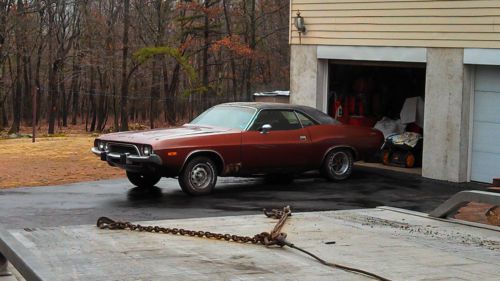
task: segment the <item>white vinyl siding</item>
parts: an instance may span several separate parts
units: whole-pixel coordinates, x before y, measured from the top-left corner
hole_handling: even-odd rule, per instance
[[[352,0],[292,0],[290,21],[292,25],[299,9],[308,30],[300,38],[296,28],[292,26],[290,40],[292,44],[336,45],[385,46],[420,47],[492,48],[500,48],[500,0]]]

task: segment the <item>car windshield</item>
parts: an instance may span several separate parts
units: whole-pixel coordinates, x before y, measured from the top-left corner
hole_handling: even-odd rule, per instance
[[[200,125],[204,125],[236,129],[244,130],[248,125],[255,113],[256,109],[246,107],[232,106],[217,106],[211,108],[204,112],[200,115],[190,122],[190,124]]]

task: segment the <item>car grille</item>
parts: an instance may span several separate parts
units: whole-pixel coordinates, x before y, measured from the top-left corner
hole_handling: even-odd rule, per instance
[[[133,145],[127,144],[118,144],[114,143],[109,145],[109,152],[120,154],[128,153],[131,155],[139,155],[137,147]]]

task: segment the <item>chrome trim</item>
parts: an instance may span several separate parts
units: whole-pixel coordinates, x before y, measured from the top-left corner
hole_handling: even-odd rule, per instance
[[[121,154],[115,153],[108,153],[104,151],[100,151],[97,147],[92,147],[91,152],[98,156],[107,158],[106,159],[106,161],[110,161],[109,159],[117,160],[121,159],[122,155],[125,155],[126,159],[126,163],[124,164],[143,163],[151,163],[159,165],[162,165],[163,162],[160,156],[154,153],[149,156],[143,156],[131,155],[128,153]]]
[[[151,154],[150,156],[141,156],[131,155],[127,153],[123,154],[111,153],[107,153],[106,156],[106,160],[109,161],[108,159],[110,158],[116,160],[121,159],[122,155],[125,155],[126,160],[126,164],[141,163],[151,163],[159,165],[162,165],[162,160],[159,156],[155,154]]]
[[[142,155],[142,154],[137,145],[128,143],[123,143],[111,142],[107,142],[105,141],[103,142],[107,143],[109,148],[111,148],[111,146],[118,146],[127,147],[131,147],[135,149],[137,153],[137,155]]]
[[[303,125],[301,120],[300,119],[296,110],[293,110],[293,112],[295,116],[299,122],[299,123],[301,126],[301,128],[305,128],[304,125]]]
[[[253,108],[255,109],[255,113],[254,114],[247,125],[245,129],[241,131],[249,131],[249,130],[253,125],[254,122],[258,115],[262,110],[263,109],[259,109]]]
[[[271,131],[272,130],[272,126],[270,124],[266,123],[267,124],[262,125],[260,129],[259,129],[261,134],[268,134],[270,130]]]
[[[295,113],[297,113],[297,112],[309,118],[310,119],[316,123],[313,125],[321,125],[321,123],[316,120],[316,119],[312,117],[308,114],[304,112],[299,109],[294,109]],[[297,117],[301,123],[302,125],[302,123],[298,117],[297,115]],[[304,126],[303,128],[305,128]]]
[[[281,109],[273,108],[260,108],[253,117],[250,122],[248,126],[242,131],[249,131],[250,127],[252,127],[255,120],[260,113],[265,110],[284,111],[292,111],[296,117],[302,129],[305,128],[302,123],[300,119],[297,114],[297,111],[315,122],[314,126],[315,125],[321,124],[317,120],[313,118],[309,115],[299,110],[292,107],[287,107],[289,108],[279,108]]]
[[[182,171],[187,163],[187,160],[193,155],[199,153],[207,152],[211,153],[215,153],[221,159],[222,163],[222,170],[220,171],[218,171],[218,173],[222,173],[224,171],[225,163],[224,159],[219,152],[216,152],[218,151],[207,149],[209,150],[195,150],[189,153],[184,160],[182,165],[180,171]]]
[[[332,150],[342,148],[347,148],[352,150],[353,152],[354,150],[353,160],[356,161],[359,155],[359,153],[356,148],[352,147],[353,146],[343,145],[338,145],[336,146],[330,147],[323,156],[321,164],[322,162],[323,164],[326,158],[326,157]]]
[[[100,150],[96,147],[92,147],[91,150],[91,152],[98,156],[100,156],[105,152]]]

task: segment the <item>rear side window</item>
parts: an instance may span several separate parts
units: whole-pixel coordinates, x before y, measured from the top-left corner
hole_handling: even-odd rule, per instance
[[[250,130],[257,130],[263,125],[268,124],[272,127],[271,131],[282,130],[293,130],[302,128],[302,127],[297,117],[293,111],[279,110],[262,110],[259,114],[255,120],[253,125],[251,126]]]
[[[296,112],[297,115],[303,127],[307,127],[309,126],[316,125],[316,122],[311,119],[303,114],[299,112]]]

